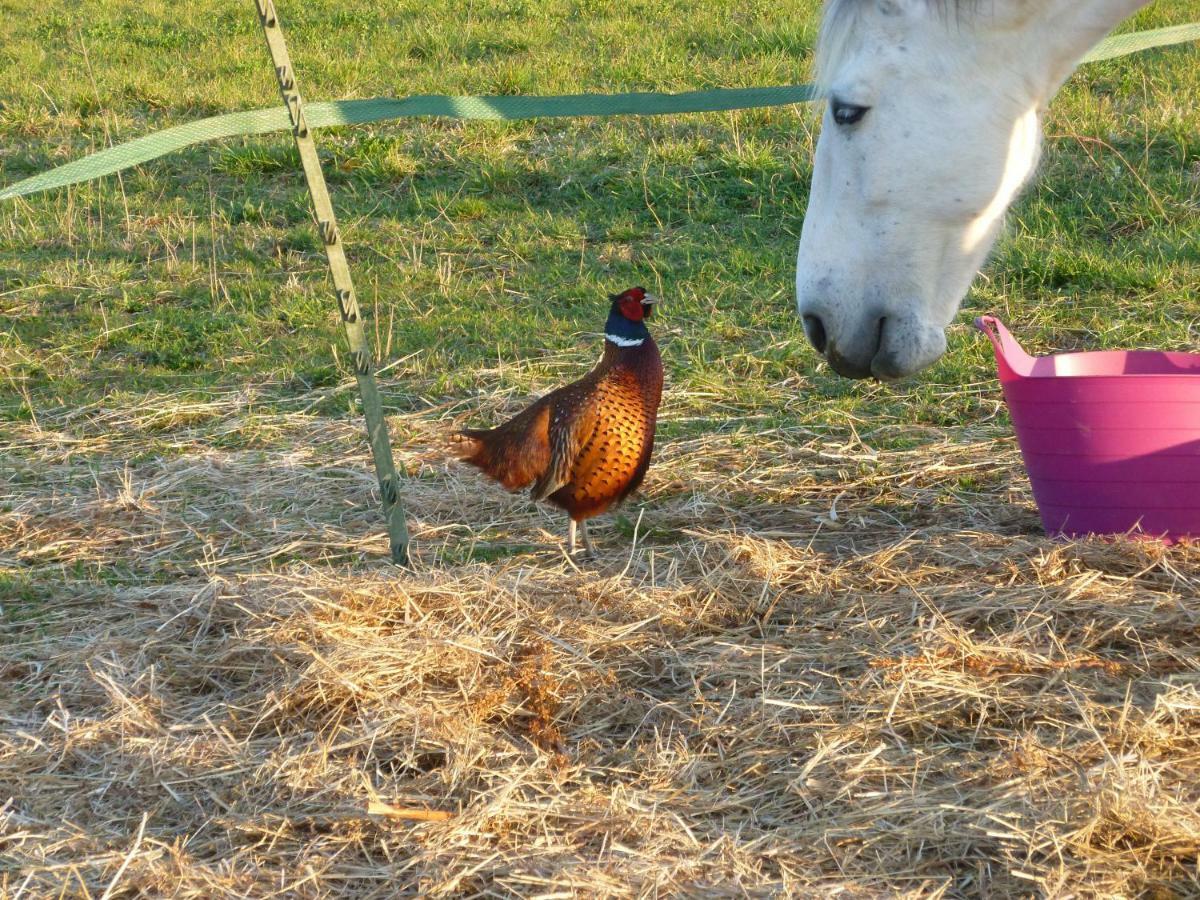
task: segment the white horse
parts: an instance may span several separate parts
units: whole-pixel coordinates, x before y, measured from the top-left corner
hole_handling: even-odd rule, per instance
[[[894,379],[917,372],[934,362],[946,349],[945,331],[998,235],[1005,212],[1035,168],[1040,154],[1042,112],[1085,53],[1117,24],[1149,0],[826,0],[818,51],[818,81],[828,97],[798,254],[797,303],[809,339],[840,375]]]

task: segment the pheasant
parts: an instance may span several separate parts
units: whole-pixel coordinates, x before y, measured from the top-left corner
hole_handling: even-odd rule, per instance
[[[623,500],[640,486],[650,462],[663,383],[661,355],[643,320],[651,317],[656,299],[639,286],[609,297],[612,306],[605,327],[604,353],[598,364],[582,378],[541,397],[509,421],[493,429],[466,429],[459,432],[460,457],[512,492],[528,487],[535,502],[544,500],[564,510],[569,515],[568,554],[575,555],[577,527],[588,555],[593,553],[585,522]]]

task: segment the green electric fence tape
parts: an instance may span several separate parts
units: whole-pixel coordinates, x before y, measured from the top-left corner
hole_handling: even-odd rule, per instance
[[[310,103],[303,108],[310,127],[359,124],[422,116],[486,120],[513,120],[549,117],[639,115],[657,115],[721,111],[795,104],[815,100],[819,94],[811,84],[773,87],[718,89],[671,94],[653,92],[548,96],[455,96],[433,95]],[[165,129],[90,155],[0,189],[0,201],[98,178],[160,157],[201,142],[242,135],[262,134],[292,129],[288,114],[282,106],[221,115]],[[1151,49],[1200,39],[1200,22],[1178,26],[1111,36],[1096,47],[1081,61],[1085,63],[1109,59]]]

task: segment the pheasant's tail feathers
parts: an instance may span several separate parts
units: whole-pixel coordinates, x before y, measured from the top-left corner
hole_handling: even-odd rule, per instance
[[[476,467],[511,492],[527,487],[544,473],[549,463],[548,428],[548,409],[533,407],[495,429],[464,429],[456,434],[455,451],[461,460]]]
[[[486,434],[486,430],[476,429],[462,429],[447,436],[449,451],[462,461],[469,462],[480,452],[483,446],[482,436]]]

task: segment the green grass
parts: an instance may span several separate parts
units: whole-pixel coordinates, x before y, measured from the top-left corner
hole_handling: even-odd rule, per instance
[[[497,123],[413,122],[327,131],[318,138],[378,352],[396,365],[386,392],[389,409],[410,409],[485,387],[521,390],[594,357],[605,292],[639,281],[670,300],[659,328],[683,431],[745,416],[838,427],[853,419],[950,425],[974,417],[992,374],[984,342],[963,324],[954,327],[948,357],[918,381],[888,389],[839,381],[808,350],[792,310],[793,259],[811,170],[812,121],[804,110],[787,108],[666,118]],[[5,384],[0,416],[21,419],[33,408],[85,401],[120,404],[149,389],[204,397],[250,382],[281,399],[346,377],[341,337],[294,152],[283,135],[201,147],[105,180],[0,206],[0,376]],[[1192,346],[1200,245],[1200,66],[1195,48],[1155,52],[1091,66],[1074,77],[1051,111],[1047,162],[963,313],[998,309],[1031,346]],[[816,3],[688,3],[557,2],[384,5],[362,1],[285,3],[279,5],[303,91],[311,99],[431,92],[565,92],[787,83],[808,75]],[[0,182],[9,183],[97,147],[208,114],[277,102],[258,26],[246,2],[40,4],[31,10],[10,0],[0,6]],[[1157,3],[1126,27],[1150,27],[1200,18],[1200,2]],[[501,366],[486,386],[478,372]]]

